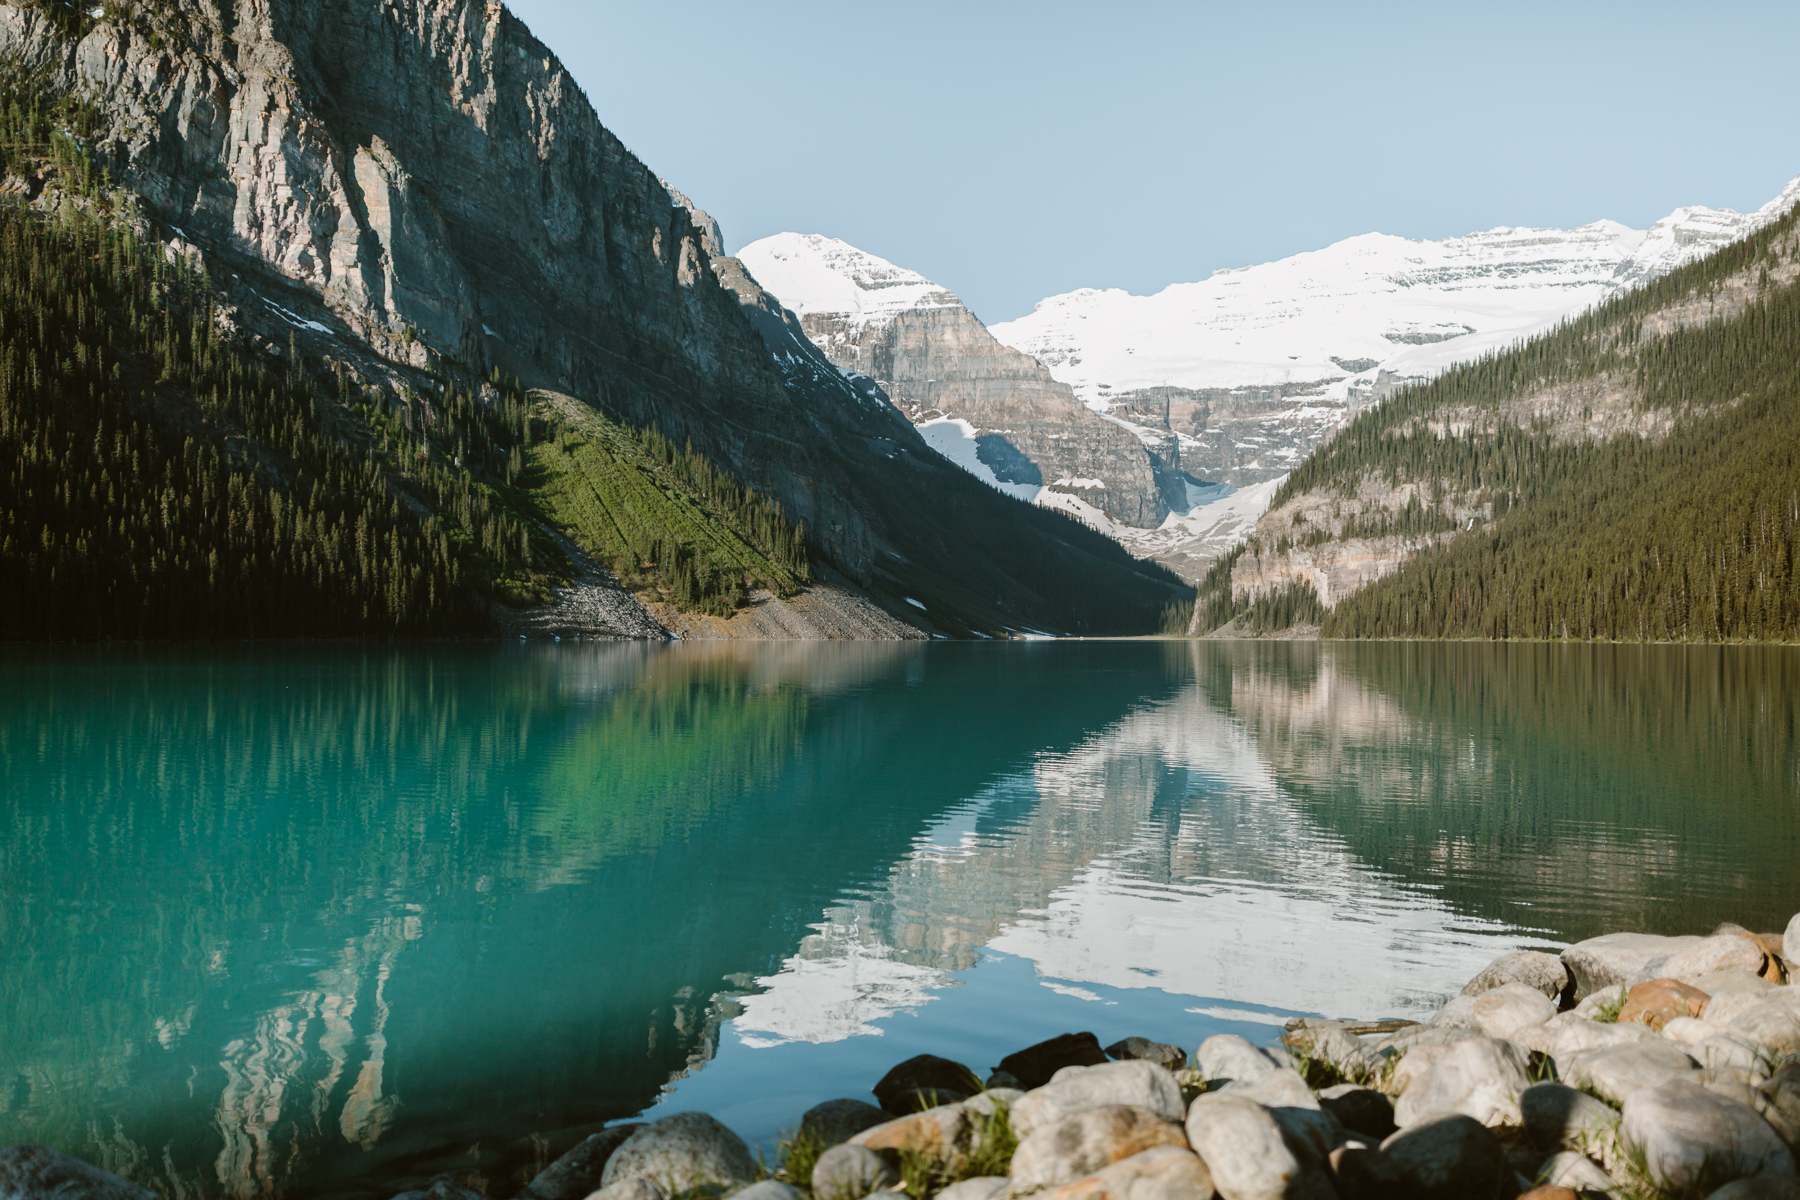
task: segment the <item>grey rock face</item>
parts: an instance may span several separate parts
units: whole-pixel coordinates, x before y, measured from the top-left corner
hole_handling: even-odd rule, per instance
[[[459,361],[579,398],[694,447],[788,509],[853,582],[900,602],[890,564],[959,580],[980,623],[1055,627],[1065,588],[1011,579],[942,531],[1086,547],[1100,576],[1135,590],[1140,572],[1105,548],[1031,516],[935,454],[878,390],[851,384],[719,245],[715,223],[663,183],[606,128],[556,57],[500,4],[481,0],[274,0],[248,5],[217,0],[129,6],[133,20],[101,18],[78,44],[19,6],[0,6],[0,58],[44,68],[49,85],[97,101],[104,126],[93,144],[117,181],[142,197],[154,225],[177,229],[227,276],[238,274],[242,313],[260,313],[268,291],[332,332],[298,331],[308,353],[359,353],[426,368]],[[1171,598],[1144,579],[1146,619]]]
[[[1796,1165],[1790,1151],[1756,1112],[1686,1080],[1672,1079],[1635,1093],[1625,1104],[1621,1136],[1641,1154],[1651,1182],[1674,1193],[1703,1186],[1716,1187],[1733,1180],[1763,1175],[1792,1176]]]
[[[605,1186],[647,1179],[666,1189],[678,1192],[705,1186],[728,1186],[752,1182],[757,1177],[756,1164],[744,1142],[717,1120],[703,1113],[679,1113],[638,1129],[610,1156],[601,1179]]]
[[[1041,484],[1076,493],[1115,520],[1138,526],[1155,526],[1169,510],[1154,459],[1138,435],[1090,410],[1033,358],[998,342],[954,294],[903,268],[841,242],[816,235],[784,234],[746,246],[741,257],[761,282],[798,313],[803,329],[840,369],[873,379],[915,423],[946,416],[967,421],[977,429],[979,458],[1004,482]],[[832,285],[819,286],[820,272],[837,277]]]
[[[154,1193],[79,1160],[41,1146],[20,1145],[0,1148],[0,1196],[8,1200],[157,1200]]]
[[[826,1150],[817,1160],[810,1181],[813,1194],[821,1200],[858,1200],[872,1192],[888,1188],[899,1183],[900,1174],[894,1162],[889,1157],[860,1145],[841,1144]]]

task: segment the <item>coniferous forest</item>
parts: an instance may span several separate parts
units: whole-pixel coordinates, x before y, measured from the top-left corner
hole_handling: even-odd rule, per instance
[[[1567,322],[1547,336],[1453,369],[1362,414],[1298,468],[1274,498],[1273,508],[1307,492],[1350,496],[1365,478],[1428,484],[1436,499],[1375,519],[1365,516],[1335,535],[1319,530],[1308,538],[1440,535],[1393,573],[1345,597],[1328,612],[1289,595],[1234,599],[1229,579],[1241,554],[1290,549],[1256,540],[1218,563],[1199,587],[1197,629],[1214,629],[1236,619],[1246,633],[1321,620],[1323,636],[1711,641],[1800,639],[1800,282],[1800,240],[1793,211],[1755,235]],[[1546,419],[1514,419],[1507,404],[1583,384],[1626,392],[1652,433],[1621,432],[1596,440],[1570,436]],[[1458,497],[1487,515],[1463,532],[1447,517],[1446,497]]]
[[[0,170],[26,163],[50,179],[51,204],[0,203],[0,639],[305,636],[471,632],[491,625],[494,605],[540,602],[571,570],[542,524],[568,490],[555,464],[581,436],[541,417],[521,389],[500,379],[423,378],[398,394],[363,386],[343,365],[309,358],[297,343],[260,349],[228,330],[219,295],[205,275],[134,232],[131,198],[111,190],[80,149],[80,109],[44,106],[16,96],[0,104]],[[729,614],[755,586],[790,595],[810,577],[806,538],[773,503],[743,487],[702,457],[595,415],[583,428],[606,429],[613,444],[633,448],[589,463],[590,479],[616,501],[605,516],[609,526],[656,532],[603,554],[625,582],[682,608]]]

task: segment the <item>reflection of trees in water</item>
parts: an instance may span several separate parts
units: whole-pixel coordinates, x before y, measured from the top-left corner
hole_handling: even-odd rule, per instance
[[[1370,863],[1436,889],[1467,912],[1546,926],[1556,936],[1574,938],[1618,928],[1682,928],[1726,919],[1777,926],[1800,900],[1789,865],[1800,848],[1800,655],[1787,649],[1446,644],[1208,644],[1197,653],[1196,673],[1210,696],[1242,720],[1275,774],[1321,826],[1335,832]]]

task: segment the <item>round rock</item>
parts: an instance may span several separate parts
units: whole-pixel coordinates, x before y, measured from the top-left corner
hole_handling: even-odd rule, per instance
[[[1404,1194],[1423,1200],[1487,1200],[1498,1195],[1510,1176],[1503,1145],[1491,1130],[1470,1116],[1456,1115],[1437,1119],[1397,1133],[1382,1143],[1383,1156],[1401,1179]]]
[[[1209,1081],[1249,1080],[1276,1070],[1293,1067],[1293,1063],[1284,1052],[1267,1050],[1257,1047],[1241,1036],[1230,1034],[1219,1034],[1209,1038],[1200,1044],[1194,1055],[1195,1063],[1203,1078]]]
[[[1047,1085],[1027,1093],[1010,1107],[1011,1127],[1024,1139],[1036,1129],[1085,1109],[1108,1105],[1126,1105],[1151,1111],[1164,1120],[1181,1121],[1185,1107],[1179,1083],[1171,1072],[1155,1063],[1140,1060],[1105,1063],[1096,1066],[1063,1068]]]
[[[1203,1162],[1192,1151],[1171,1147],[1158,1147],[1142,1152],[1091,1175],[1039,1194],[1038,1200],[1209,1200],[1215,1193],[1213,1182]],[[951,1195],[947,1189],[935,1199],[945,1200]]]
[[[830,1147],[843,1143],[859,1133],[890,1120],[889,1115],[880,1108],[852,1098],[842,1098],[825,1101],[812,1107],[801,1117],[800,1128],[801,1133],[817,1140],[821,1146]]]
[[[1389,1097],[1372,1088],[1353,1084],[1341,1084],[1321,1090],[1317,1096],[1321,1107],[1347,1129],[1379,1140],[1392,1134],[1396,1128],[1393,1105]]]
[[[1488,1126],[1520,1124],[1519,1096],[1528,1084],[1528,1059],[1523,1049],[1511,1043],[1483,1037],[1470,1037],[1448,1045],[1417,1050],[1403,1059],[1395,1080],[1404,1086],[1395,1108],[1395,1121],[1403,1129],[1452,1114],[1462,1114]],[[1415,1069],[1414,1056],[1425,1055]]]
[[[1187,1141],[1180,1126],[1150,1110],[1122,1105],[1108,1105],[1086,1109],[1041,1126],[1021,1140],[1011,1162],[1010,1172],[1013,1189],[1022,1193],[1075,1181],[1149,1149],[1166,1146],[1187,1150]]]
[[[1046,1084],[1062,1069],[1073,1066],[1091,1066],[1108,1062],[1107,1057],[1094,1034],[1089,1032],[1063,1034],[1010,1054],[997,1065],[997,1069],[1012,1075],[1023,1089],[1029,1090]]]
[[[1558,1000],[1570,984],[1569,971],[1560,956],[1542,951],[1520,950],[1505,954],[1491,963],[1469,981],[1462,990],[1464,995],[1477,996],[1509,984],[1524,985],[1553,1001]]]
[[[1172,1044],[1157,1042],[1133,1035],[1105,1047],[1105,1054],[1112,1059],[1124,1061],[1137,1060],[1153,1062],[1172,1072],[1180,1070],[1187,1065],[1187,1054],[1183,1049]]]
[[[1762,1175],[1793,1175],[1795,1166],[1792,1154],[1765,1120],[1751,1109],[1687,1080],[1671,1079],[1638,1091],[1625,1103],[1621,1137],[1642,1158],[1650,1183],[1676,1193],[1717,1187],[1734,1180]]]
[[[1282,1129],[1267,1111],[1253,1102],[1224,1095],[1202,1095],[1189,1108],[1186,1124],[1187,1138],[1207,1168],[1220,1196],[1228,1200],[1291,1200],[1303,1196],[1330,1196],[1330,1185],[1323,1172],[1302,1163],[1284,1140]]]
[[[738,1136],[715,1119],[703,1113],[678,1113],[635,1130],[608,1159],[601,1180],[607,1186],[638,1180],[649,1180],[668,1191],[678,1192],[709,1186],[730,1187],[755,1181],[758,1169],[747,1146]]]
[[[927,1105],[954,1102],[976,1094],[982,1090],[981,1082],[966,1065],[931,1054],[921,1054],[900,1063],[888,1071],[872,1090],[881,1108],[890,1114],[903,1115],[918,1111],[923,1100]]]
[[[891,1155],[879,1153],[861,1145],[841,1144],[825,1150],[816,1161],[810,1180],[813,1196],[818,1200],[859,1200],[873,1192],[889,1188],[900,1183],[901,1175]]]

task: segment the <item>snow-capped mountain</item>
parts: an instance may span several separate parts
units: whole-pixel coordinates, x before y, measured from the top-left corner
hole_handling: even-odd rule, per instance
[[[815,234],[783,233],[749,244],[738,255],[758,281],[798,316],[808,337],[845,373],[873,379],[940,452],[996,486],[1024,499],[1076,505],[1128,526],[1153,526],[1187,498],[1185,480],[1153,453],[1133,430],[1082,405],[1068,385],[1056,381],[1039,362],[996,341],[953,293],[914,272],[836,239]]]
[[[1047,298],[1022,318],[992,327],[998,339],[1037,358],[1094,409],[1179,439],[1184,470],[1207,479],[1242,484],[1272,479],[1290,470],[1350,412],[1407,379],[1429,376],[1449,365],[1525,337],[1620,290],[1656,277],[1764,224],[1800,198],[1798,178],[1775,200],[1752,214],[1704,207],[1682,207],[1644,231],[1605,220],[1572,229],[1501,228],[1433,242],[1369,233],[1271,263],[1217,271],[1200,282],[1174,284],[1148,297],[1116,289],[1085,289]]]

